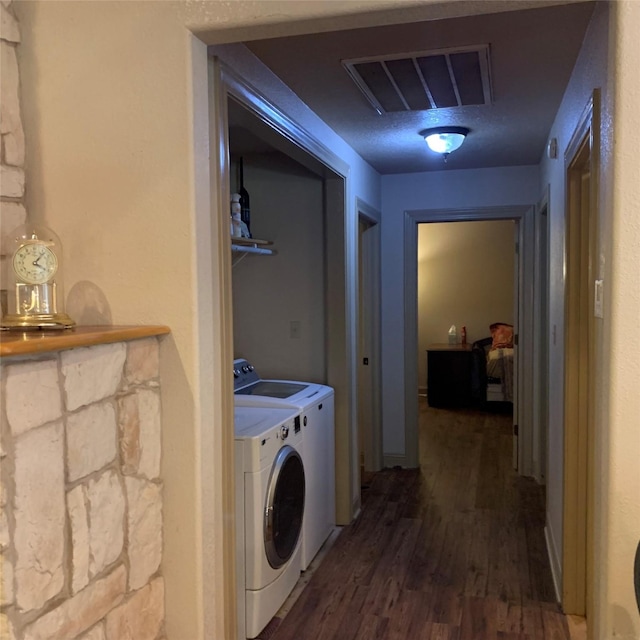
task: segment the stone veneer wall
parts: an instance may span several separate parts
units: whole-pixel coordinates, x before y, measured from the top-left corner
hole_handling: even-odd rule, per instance
[[[161,430],[158,338],[150,338],[75,349],[33,357],[13,357],[0,360],[2,406],[0,416],[0,549],[0,637],[4,640],[155,640],[164,637],[164,583],[161,573],[162,535]]]
[[[5,239],[14,228],[26,222],[26,210],[24,205],[25,185],[25,141],[21,115],[19,89],[20,84],[17,54],[17,47],[20,42],[20,34],[17,21],[12,11],[11,0],[0,0],[0,149],[0,287],[3,312],[6,304],[5,270],[9,264],[5,254],[8,250]]]

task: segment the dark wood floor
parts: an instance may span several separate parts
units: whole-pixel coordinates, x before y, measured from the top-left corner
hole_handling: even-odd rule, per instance
[[[516,476],[511,467],[511,416],[475,411],[452,411],[432,409],[422,402],[420,420],[420,470],[390,469],[377,473],[363,489],[363,507],[360,517],[343,531],[289,613],[279,625],[274,621],[263,638],[271,640],[470,640],[499,639],[508,640],[569,639],[568,625],[556,602],[544,544],[544,490],[532,480]]]

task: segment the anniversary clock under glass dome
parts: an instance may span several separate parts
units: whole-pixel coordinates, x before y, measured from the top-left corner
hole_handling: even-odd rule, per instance
[[[59,238],[52,230],[43,225],[25,224],[17,228],[9,235],[12,248],[11,265],[9,272],[9,293],[7,302],[8,312],[2,319],[2,329],[62,329],[71,327],[76,324],[64,311],[64,291],[62,275],[62,246]]]

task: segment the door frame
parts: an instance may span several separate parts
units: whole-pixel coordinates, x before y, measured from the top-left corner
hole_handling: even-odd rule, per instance
[[[550,187],[548,184],[536,208],[534,227],[535,239],[534,251],[536,256],[534,276],[534,331],[536,347],[534,351],[533,370],[533,422],[537,427],[539,437],[533,441],[533,476],[541,484],[545,484],[547,461],[548,423],[549,339],[550,269]]]
[[[311,157],[328,169],[325,182],[327,322],[327,383],[335,389],[336,493],[336,519],[339,524],[348,524],[360,507],[360,490],[358,481],[356,415],[356,349],[355,338],[357,217],[353,213],[348,164],[294,122],[216,56],[208,54],[209,111],[215,115],[210,121],[209,141],[210,155],[211,210],[210,231],[212,255],[198,255],[199,260],[212,262],[216,274],[214,295],[219,304],[222,339],[214,343],[214,368],[231,372],[233,359],[232,271],[229,226],[229,153],[227,100],[233,98],[290,143],[297,160],[304,164]],[[225,561],[220,573],[224,578],[218,593],[224,600],[226,638],[244,638],[241,601],[244,597],[240,528],[236,526],[236,464],[234,448],[233,381],[223,376],[215,418],[228,428],[222,428],[220,442],[207,442],[220,452],[218,476],[222,478],[221,504],[202,504],[203,526],[222,517],[223,521],[221,544]],[[200,372],[203,383],[210,384],[210,372],[206,367]],[[205,598],[209,599],[214,589],[212,580],[210,586],[205,585]]]
[[[357,290],[355,262],[357,258],[357,219],[351,215],[347,204],[350,200],[349,165],[293,121],[223,62],[218,61],[221,100],[224,104],[217,106],[226,119],[226,100],[231,97],[250,111],[277,134],[293,144],[288,152],[295,155],[295,159],[304,164],[314,159],[329,170],[325,178],[324,198],[325,203],[326,283],[327,314],[326,326],[327,364],[326,383],[335,389],[337,520],[339,524],[348,524],[359,508],[359,492],[353,488],[357,475],[357,442],[355,409],[357,396],[355,359],[356,347],[355,339],[356,299]],[[228,158],[228,140],[223,136],[213,142],[211,148],[220,148],[220,154]],[[228,166],[225,171],[216,177],[225,185],[229,184]],[[225,314],[232,326],[232,309],[230,299],[225,308]],[[224,207],[218,214],[226,222],[227,211]],[[224,252],[226,243],[217,247]],[[317,170],[317,163],[313,163],[312,170]]]
[[[591,620],[594,609],[595,581],[594,575],[595,553],[594,539],[596,434],[595,429],[595,362],[596,352],[594,307],[595,297],[594,287],[598,266],[598,233],[600,109],[600,92],[596,89],[583,111],[565,152],[565,168],[566,190],[564,259],[565,264],[564,379],[564,458],[562,584],[562,603],[565,613],[585,616]],[[587,207],[582,206],[585,198],[589,199]],[[593,626],[588,625],[589,633],[593,635]],[[584,184],[585,175],[589,175],[588,184]]]
[[[366,344],[366,354],[369,359],[366,385],[370,401],[370,420],[362,426],[359,412],[359,435],[364,441],[364,467],[366,471],[379,471],[383,465],[382,438],[382,401],[381,332],[381,219],[381,213],[356,197],[356,208],[359,222],[365,222],[369,228],[361,236],[366,236],[366,240],[359,239],[358,247],[362,252],[358,257],[359,269],[365,267],[358,284],[364,289],[360,293],[368,303],[369,311],[367,327],[358,319],[358,330],[364,332],[363,338]],[[359,388],[365,373],[364,366],[360,359],[363,354],[358,353]],[[360,394],[358,402],[361,403],[365,394]]]
[[[519,293],[521,314],[518,367],[519,399],[516,420],[519,429],[518,446],[518,470],[523,475],[531,475],[532,463],[532,438],[536,437],[531,420],[532,386],[523,374],[525,363],[531,363],[534,346],[532,326],[533,296],[533,221],[534,205],[517,205],[515,206],[479,207],[456,209],[432,209],[408,210],[404,212],[404,324],[405,346],[404,352],[405,412],[405,466],[410,467],[419,467],[418,434],[418,359],[417,312],[417,252],[418,224],[428,222],[449,222],[506,220],[510,219],[518,221],[520,227],[519,268],[522,287]]]

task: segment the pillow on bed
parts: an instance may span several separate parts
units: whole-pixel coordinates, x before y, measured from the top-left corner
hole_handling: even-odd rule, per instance
[[[490,325],[490,329],[492,340],[491,350],[503,348],[513,348],[513,325],[502,323],[495,323]]]

